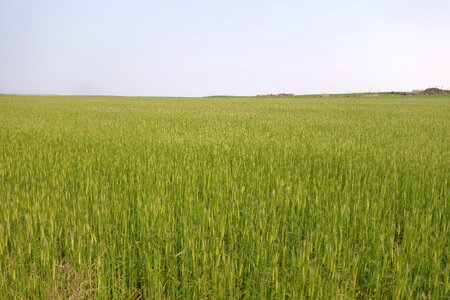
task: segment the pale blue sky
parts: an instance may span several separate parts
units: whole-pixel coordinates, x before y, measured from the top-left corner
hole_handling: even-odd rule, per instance
[[[0,0],[0,93],[57,94],[159,95],[164,96],[199,96],[220,94],[245,95],[286,92],[295,94],[404,90],[418,89],[433,86],[450,88],[450,0],[369,0],[267,1],[263,0],[193,1],[170,0],[166,1],[62,0]]]

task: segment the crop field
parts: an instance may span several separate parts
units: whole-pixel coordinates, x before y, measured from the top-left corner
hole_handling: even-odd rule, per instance
[[[7,299],[329,299],[444,299],[450,296],[450,217],[449,199],[450,157],[450,96],[397,96],[385,95],[276,97],[151,98],[0,95],[0,299]]]

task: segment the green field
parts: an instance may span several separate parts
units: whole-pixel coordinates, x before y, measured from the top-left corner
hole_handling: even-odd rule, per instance
[[[334,96],[323,98],[313,96],[291,97],[134,98],[114,97],[43,97],[2,95],[0,99],[0,299],[86,299],[261,299],[265,298],[318,299],[403,299],[410,298],[449,299],[450,210],[449,206],[450,150],[450,96]]]

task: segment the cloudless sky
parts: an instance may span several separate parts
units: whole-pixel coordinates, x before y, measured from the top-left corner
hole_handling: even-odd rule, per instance
[[[164,96],[245,95],[268,93],[324,93],[405,90],[421,89],[433,86],[450,88],[450,0],[318,0],[303,1],[229,0],[225,1],[205,0],[156,0],[152,1],[122,0],[0,0],[0,93],[55,94],[159,95]]]

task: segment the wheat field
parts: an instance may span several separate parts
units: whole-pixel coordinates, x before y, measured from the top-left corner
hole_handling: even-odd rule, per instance
[[[332,95],[326,98],[314,96],[277,97],[151,98],[139,97],[17,96],[0,94],[0,298],[7,299],[379,299],[444,299],[449,297],[449,242],[450,96]]]

